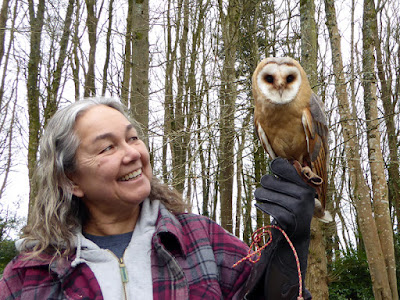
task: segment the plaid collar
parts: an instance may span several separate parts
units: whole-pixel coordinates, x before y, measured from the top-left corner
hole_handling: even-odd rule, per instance
[[[176,215],[172,213],[160,202],[160,207],[158,219],[156,223],[156,234],[160,239],[161,242],[168,251],[172,252],[175,250],[179,251],[179,253],[186,257],[187,253],[186,239],[183,234],[183,230],[182,225],[179,221]]]

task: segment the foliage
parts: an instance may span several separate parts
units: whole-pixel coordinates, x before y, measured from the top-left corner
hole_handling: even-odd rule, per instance
[[[0,274],[2,274],[4,269],[8,263],[9,261],[10,263],[11,259],[17,255],[17,251],[15,247],[15,241],[7,239],[5,240],[1,240],[0,243]]]
[[[399,296],[400,294],[400,233],[398,232],[394,235],[395,249],[396,264],[396,268],[397,284]]]
[[[352,300],[373,299],[372,283],[371,281],[368,264],[365,252],[351,249],[337,260],[333,263],[331,272],[330,273],[330,278],[331,282],[329,286],[329,299],[334,300],[341,300],[350,299]]]
[[[17,251],[15,247],[15,241],[11,239],[9,235],[11,230],[15,230],[18,226],[19,222],[15,215],[11,216],[7,212],[4,214],[0,215],[0,275],[2,274],[4,269],[8,263],[13,257],[17,255]]]

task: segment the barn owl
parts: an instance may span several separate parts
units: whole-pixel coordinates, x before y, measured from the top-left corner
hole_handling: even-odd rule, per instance
[[[332,218],[329,212],[325,210],[327,186],[327,168],[328,152],[327,141],[328,131],[323,104],[317,96],[312,91],[306,73],[297,61],[289,57],[277,58],[271,57],[263,60],[259,63],[253,75],[252,82],[253,95],[255,102],[254,118],[256,131],[263,146],[272,159],[279,156],[288,159],[305,175],[316,189],[318,196],[315,205],[314,215],[324,222],[331,222]]]

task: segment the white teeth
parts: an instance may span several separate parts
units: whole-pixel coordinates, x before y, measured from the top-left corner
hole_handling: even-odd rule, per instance
[[[136,177],[137,177],[142,174],[142,169],[138,169],[138,170],[132,172],[124,176],[119,180],[123,181],[127,181]]]

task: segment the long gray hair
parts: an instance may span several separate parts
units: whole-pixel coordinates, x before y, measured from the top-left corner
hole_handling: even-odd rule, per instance
[[[99,97],[83,99],[57,111],[48,123],[40,141],[39,160],[34,177],[34,181],[38,189],[38,193],[30,213],[28,225],[23,230],[25,240],[23,246],[24,251],[30,251],[32,256],[38,255],[44,251],[54,251],[59,255],[68,255],[74,251],[74,237],[77,231],[89,216],[83,202],[72,194],[73,184],[68,175],[76,172],[76,163],[75,156],[80,142],[74,130],[75,124],[79,117],[92,107],[99,105],[105,105],[121,112],[137,129],[139,137],[141,137],[140,125],[130,117],[123,105],[114,99]],[[159,199],[172,213],[181,213],[188,210],[188,206],[177,191],[161,183],[156,179],[152,179],[150,199]]]

